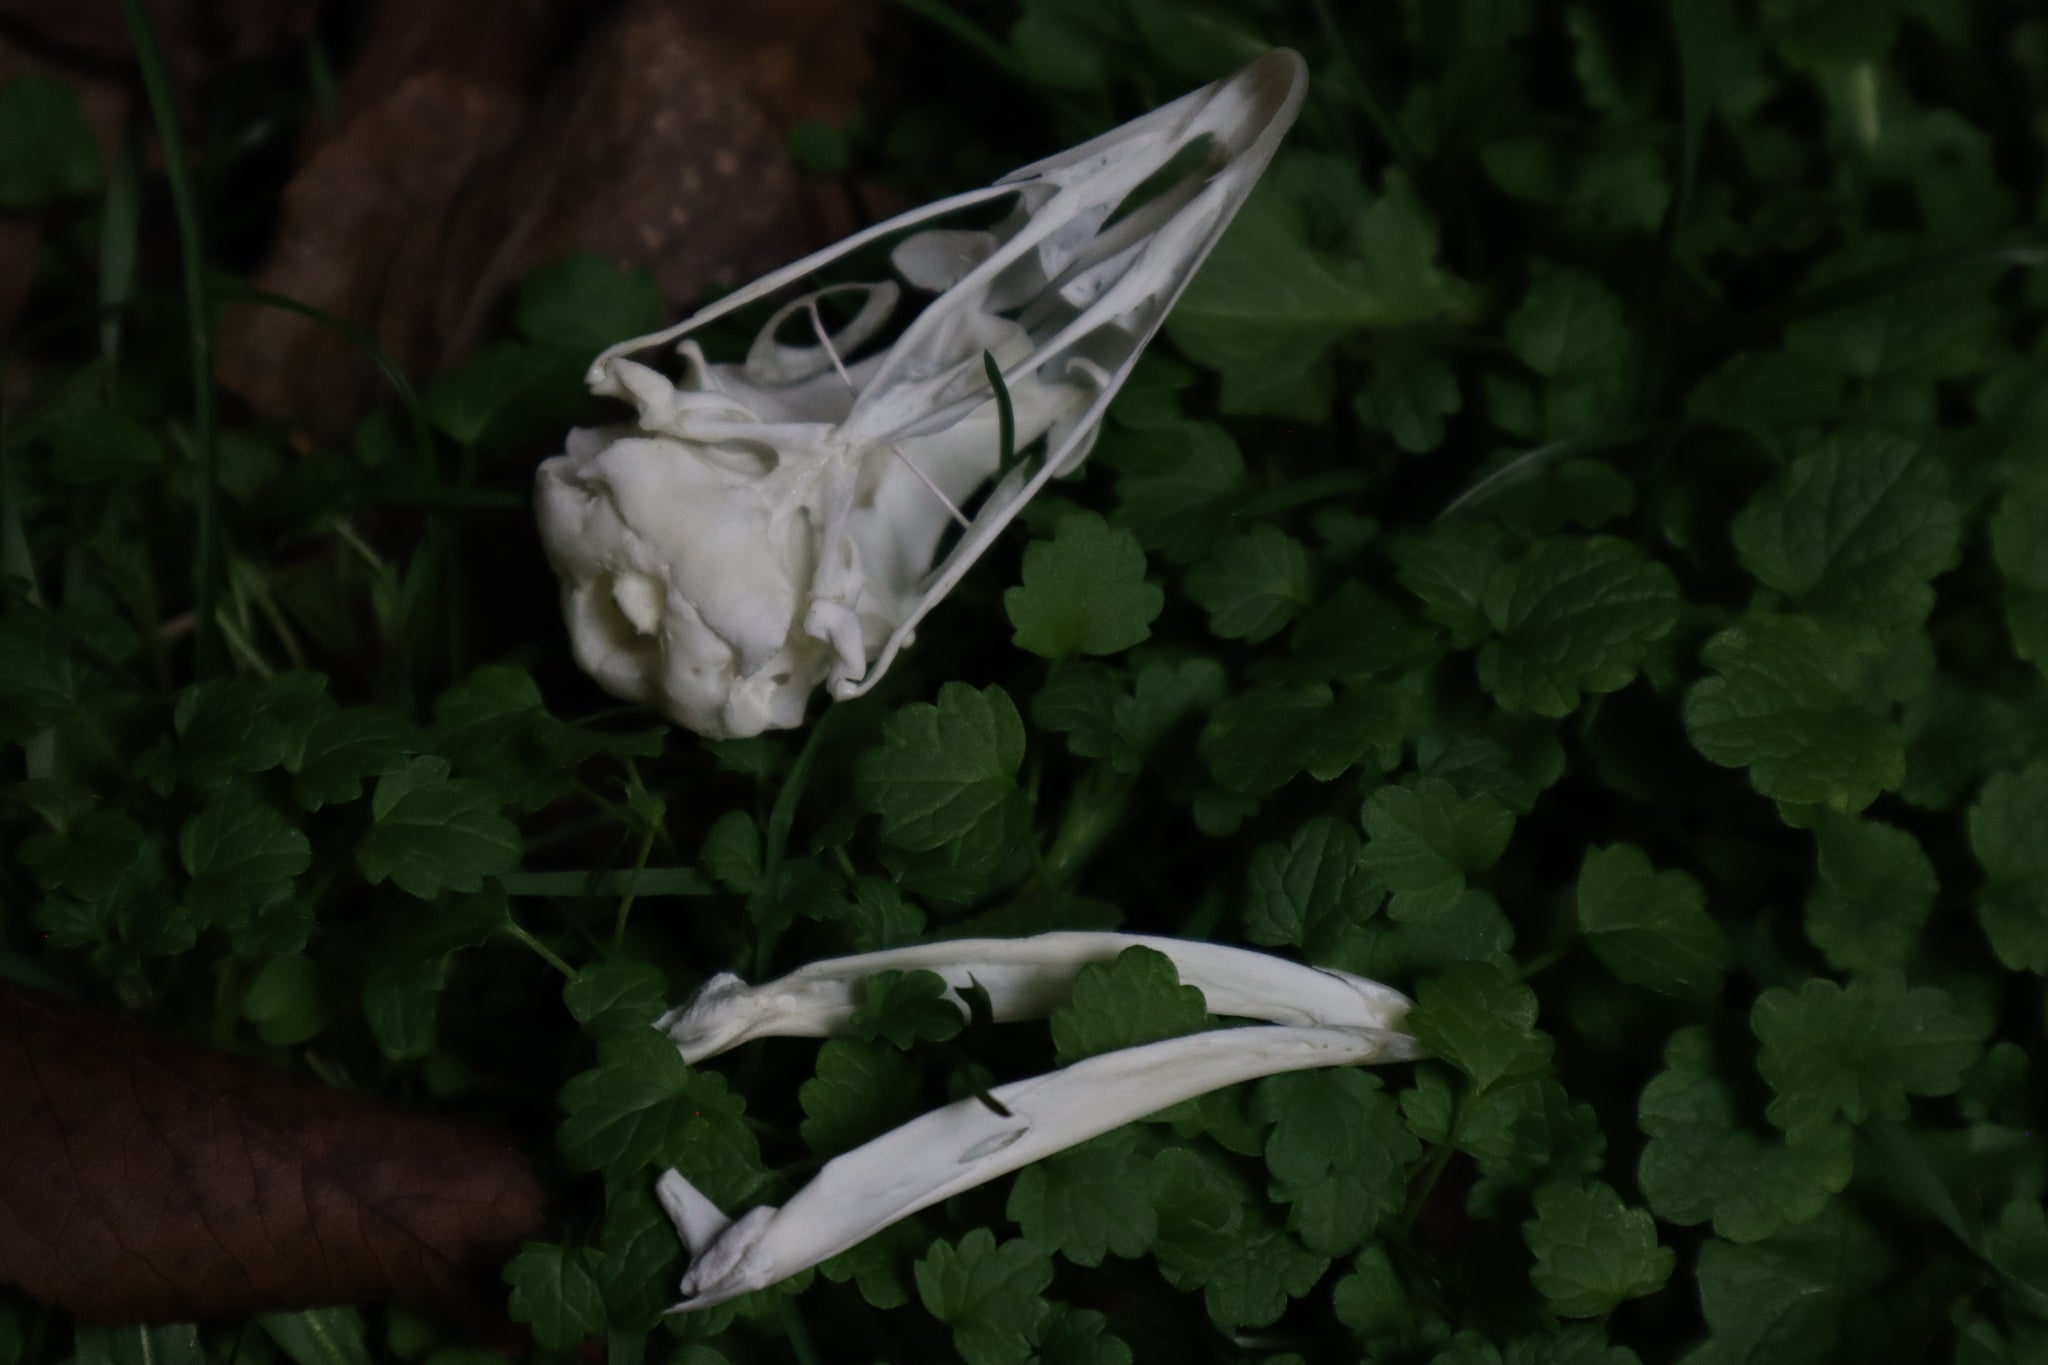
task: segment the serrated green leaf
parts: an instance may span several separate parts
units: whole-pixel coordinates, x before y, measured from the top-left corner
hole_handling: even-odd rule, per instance
[[[1411,1339],[1421,1326],[1417,1306],[1405,1290],[1386,1250],[1376,1243],[1361,1250],[1351,1272],[1338,1281],[1333,1292],[1333,1308],[1337,1318],[1363,1342],[1373,1345],[1398,1345]]]
[[[504,1277],[512,1287],[508,1310],[513,1320],[530,1324],[536,1341],[549,1351],[572,1351],[586,1338],[602,1334],[606,1320],[603,1295],[593,1266],[601,1260],[601,1255],[588,1248],[571,1248],[553,1244],[527,1243],[505,1268]]]
[[[1343,960],[1329,964],[1378,980],[1410,981],[1441,971],[1455,962],[1504,960],[1515,939],[1514,931],[1496,900],[1485,892],[1468,888],[1453,904],[1426,919],[1396,922],[1383,915],[1370,920],[1344,945]]]
[[[1664,1067],[1642,1091],[1637,1122],[1648,1138],[1637,1169],[1638,1180],[1650,1208],[1663,1220],[1689,1226],[1712,1221],[1716,1235],[1738,1242],[1754,1242],[1812,1218],[1848,1183],[1852,1170],[1850,1131],[1841,1124],[1822,1124],[1790,1141],[1760,1134],[1741,1125],[1733,1091],[1716,1073],[1713,1051],[1704,1030],[1689,1027],[1674,1034],[1664,1051]]]
[[[1717,990],[1729,956],[1727,942],[1718,925],[1706,914],[1704,889],[1686,872],[1653,870],[1647,855],[1633,845],[1619,844],[1607,849],[1589,848],[1580,871],[1577,893],[1578,922],[1594,952],[1620,979],[1671,995],[1705,996]]]
[[[1153,1160],[1159,1177],[1158,1228],[1153,1253],[1167,1282],[1184,1289],[1201,1289],[1212,1321],[1226,1330],[1271,1324],[1286,1310],[1289,1300],[1307,1294],[1327,1270],[1328,1259],[1304,1249],[1285,1231],[1249,1217],[1248,1192],[1209,1159],[1185,1148],[1168,1148]]]
[[[33,835],[18,846],[19,861],[32,872],[47,897],[35,910],[35,922],[58,948],[88,948],[119,938],[151,956],[183,951],[197,937],[190,915],[176,909],[162,850],[139,822],[124,811],[103,806],[80,815],[63,831]]]
[[[1143,546],[1173,564],[1188,564],[1208,553],[1228,526],[1232,506],[1244,483],[1244,462],[1231,435],[1215,424],[1176,421],[1141,430],[1106,434],[1096,457],[1118,470],[1116,522],[1134,532]]]
[[[1468,876],[1490,868],[1506,849],[1516,821],[1513,813],[1485,794],[1465,796],[1441,779],[1424,777],[1376,790],[1364,805],[1363,821],[1369,837],[1363,856],[1364,864],[1392,894],[1388,914],[1400,920],[1428,919],[1453,905],[1464,892]]]
[[[1054,670],[1043,688],[1034,696],[1031,707],[1032,722],[1041,729],[1066,733],[1069,747],[1077,756],[1107,758],[1116,747],[1114,705],[1121,692],[1120,673],[1106,666],[1089,663],[1072,663]]]
[[[1416,1005],[1407,1018],[1407,1028],[1423,1045],[1470,1076],[1476,1089],[1483,1091],[1505,1078],[1541,1072],[1549,1066],[1553,1046],[1550,1038],[1536,1030],[1537,1002],[1533,992],[1507,971],[1492,963],[1459,963],[1419,984]]]
[[[1421,453],[1436,449],[1445,440],[1446,418],[1458,412],[1463,402],[1456,371],[1438,355],[1399,346],[1375,348],[1373,366],[1366,387],[1354,397],[1354,409],[1361,421],[1384,430],[1403,451]]]
[[[1894,1342],[1881,1315],[1873,1313],[1873,1293],[1887,1270],[1884,1242],[1874,1228],[1833,1206],[1813,1221],[1748,1246],[1710,1240],[1700,1251],[1697,1275],[1701,1308],[1710,1330],[1709,1340],[1687,1357],[1688,1365],[1761,1365],[1833,1359],[1846,1346],[1850,1355],[1869,1358],[1884,1354]]]
[[[750,895],[761,887],[763,856],[761,835],[753,817],[747,811],[731,810],[718,817],[706,834],[699,858],[706,870],[728,890]]]
[[[173,707],[177,741],[161,769],[151,768],[142,775],[167,792],[170,778],[204,795],[217,794],[242,775],[262,772],[282,765],[304,750],[307,739],[334,704],[325,696],[326,678],[317,674],[295,672],[264,679],[220,679],[181,690]]]
[[[650,962],[628,958],[616,958],[584,966],[564,987],[564,1002],[573,1017],[587,1029],[650,1027],[657,1016],[669,1007],[668,985],[659,968]]]
[[[815,1153],[832,1154],[848,1150],[916,1115],[921,1083],[916,1065],[895,1048],[852,1039],[831,1039],[820,1048],[815,1075],[799,1088],[799,1101],[805,1116],[800,1126],[801,1137]]]
[[[1986,783],[1979,800],[1969,811],[1969,844],[1987,873],[1988,884],[1978,900],[1978,917],[1999,959],[2012,969],[2048,973],[2048,762],[2036,762],[2017,772],[1999,773]]]
[[[1007,693],[995,685],[979,691],[960,683],[946,683],[936,704],[918,703],[902,708],[884,722],[882,744],[860,756],[856,788],[864,808],[881,815],[883,839],[905,850],[924,851],[954,845],[965,858],[993,857],[1006,849],[1020,827],[1022,794],[1014,778],[1024,754],[1025,739],[1021,720]]]
[[[379,961],[365,976],[360,994],[362,1009],[381,1054],[395,1061],[413,1061],[429,1055],[435,1043],[438,996],[446,982],[446,958],[430,957],[393,962]]]
[[[920,1300],[935,1319],[952,1326],[954,1343],[966,1365],[1020,1365],[1030,1356],[1032,1340],[1049,1307],[1041,1296],[1052,1279],[1052,1263],[1045,1253],[1022,1239],[997,1245],[992,1232],[982,1227],[967,1234],[956,1243],[936,1242],[914,1268]]]
[[[914,1217],[890,1225],[849,1250],[820,1263],[819,1272],[837,1284],[852,1280],[870,1307],[883,1310],[898,1308],[909,1302],[911,1295],[911,1258],[925,1251],[933,1240],[929,1231]]]
[[[1117,1130],[1023,1169],[1014,1181],[1005,1210],[1030,1243],[1082,1266],[1098,1266],[1109,1253],[1126,1258],[1145,1255],[1156,1233],[1155,1201],[1160,1176],[1149,1160],[1136,1157],[1134,1133],[1129,1128]]]
[[[66,484],[80,487],[140,478],[159,471],[164,462],[163,444],[147,425],[125,414],[103,409],[64,410],[49,423],[43,434],[51,449],[54,476]]]
[[[1137,670],[1131,694],[1115,696],[1108,711],[1113,735],[1107,752],[1118,771],[1135,776],[1156,754],[1172,734],[1186,719],[1214,709],[1226,691],[1224,668],[1213,659],[1197,657],[1174,663],[1150,660]]]
[[[1290,1206],[1288,1226],[1311,1251],[1331,1255],[1348,1253],[1373,1236],[1381,1221],[1398,1213],[1407,1201],[1407,1165],[1419,1155],[1420,1145],[1402,1123],[1396,1103],[1383,1092],[1377,1078],[1355,1069],[1287,1073],[1259,1082],[1252,1111],[1262,1121],[1273,1125],[1263,1152],[1273,1179],[1272,1196]]]
[[[1164,605],[1164,591],[1145,581],[1145,557],[1136,539],[1127,531],[1109,526],[1098,515],[1082,512],[1062,518],[1051,541],[1035,541],[1024,552],[1022,585],[1004,593],[1004,605],[1015,631],[1014,645],[1049,658],[1119,653],[1145,640]]]
[[[1500,566],[1488,580],[1480,605],[1497,636],[1481,649],[1478,659],[1479,681],[1508,710],[1564,717],[1577,707],[1582,693],[1615,692],[1633,680],[1651,644],[1666,635],[1677,621],[1679,600],[1675,576],[1626,541],[1606,536],[1553,536],[1535,542],[1523,558]]]
[[[1307,822],[1287,844],[1266,844],[1253,855],[1246,883],[1245,918],[1247,936],[1256,944],[1298,946],[1310,961],[1328,966],[1342,955],[1344,940],[1378,910],[1386,892],[1365,865],[1363,841],[1348,827],[1324,816]]]
[[[1625,1207],[1613,1189],[1598,1181],[1581,1185],[1559,1182],[1540,1187],[1534,1197],[1535,1217],[1524,1225],[1524,1236],[1537,1262],[1530,1278],[1559,1315],[1569,1317],[1602,1316],[1624,1301],[1656,1291],[1668,1280],[1677,1260],[1674,1252],[1658,1246],[1653,1222],[1648,1213]]]
[[[1823,811],[1813,826],[1818,848],[1818,882],[1805,904],[1806,934],[1836,968],[1844,972],[1904,967],[1932,910],[1939,885],[1933,865],[1912,834],[1890,825]]]
[[[1414,619],[1408,612],[1366,585],[1354,581],[1341,584],[1309,609],[1290,632],[1288,657],[1258,659],[1247,673],[1254,680],[1285,684],[1354,681],[1377,676],[1393,676],[1423,670],[1444,652],[1439,631]]]
[[[861,878],[856,885],[854,898],[845,912],[854,929],[854,943],[858,951],[871,952],[904,945],[915,940],[924,932],[925,920],[923,912],[905,898],[893,884],[877,878]]]
[[[1132,1351],[1121,1339],[1107,1332],[1107,1319],[1100,1313],[1063,1304],[1054,1304],[1038,1329],[1035,1342],[1039,1365],[1131,1365]]]
[[[511,805],[532,809],[568,791],[574,779],[566,770],[576,756],[560,752],[566,727],[545,709],[538,686],[525,669],[496,663],[477,668],[462,682],[442,693],[434,703],[433,747],[466,776],[488,780],[503,791]]]
[[[288,758],[284,766],[294,774],[292,789],[294,799],[307,810],[359,798],[365,778],[386,776],[403,768],[409,756],[425,747],[425,737],[399,714],[384,707],[352,706],[333,710],[319,717],[299,750]]]
[[[1540,273],[1505,329],[1514,352],[1538,374],[1553,377],[1581,374],[1614,364],[1626,342],[1622,306],[1596,278],[1582,271],[1551,268]]]
[[[1300,212],[1289,200],[1291,189],[1282,178],[1270,176],[1250,196],[1168,318],[1167,331],[1187,356],[1224,374],[1223,408],[1227,412],[1268,412],[1311,419],[1321,418],[1328,397],[1298,382],[1332,343],[1381,316],[1376,299],[1308,241]]]
[[[1057,1061],[1064,1066],[1090,1056],[1199,1031],[1207,1025],[1208,1015],[1200,989],[1182,984],[1172,960],[1156,950],[1132,946],[1110,962],[1091,963],[1076,973],[1071,1000],[1054,1011],[1050,1019]]]
[[[2005,494],[1990,524],[1992,552],[2006,583],[2005,617],[2017,656],[2038,664],[2048,664],[2048,488],[2021,488]]]
[[[1260,523],[1250,531],[1227,538],[1187,573],[1184,585],[1189,596],[1209,613],[1210,631],[1224,638],[1257,643],[1273,636],[1313,599],[1308,554],[1299,542],[1270,524]]]
[[[1742,562],[1761,582],[1792,597],[1817,618],[1887,630],[1919,626],[1933,604],[1932,578],[1955,565],[1961,515],[1948,496],[1948,479],[1940,462],[1909,437],[1867,432],[1830,435],[1797,459],[1738,514],[1729,529]]]
[[[297,877],[311,865],[311,847],[305,836],[273,809],[245,792],[212,804],[185,820],[180,833],[180,859],[192,879],[184,899],[200,921],[224,928],[236,927],[260,910],[290,896]]]
[[[1748,767],[1752,785],[1762,794],[1782,801],[1827,805],[1846,812],[1859,811],[1883,791],[1896,789],[1904,780],[1905,754],[1897,727],[1875,708],[1857,696],[1842,642],[1826,634],[1814,621],[1798,617],[1749,618],[1709,639],[1701,657],[1717,674],[1695,685],[1686,695],[1683,711],[1687,734],[1703,756],[1725,767]]]
[[[1423,735],[1416,744],[1416,767],[1421,776],[1442,779],[1463,793],[1488,795],[1519,816],[1533,811],[1539,794],[1558,780],[1566,766],[1563,752],[1548,724],[1536,729],[1503,730],[1508,742],[1482,735],[1441,732]]]
[[[1330,781],[1360,763],[1374,763],[1381,771],[1398,762],[1401,746],[1417,718],[1414,694],[1393,684],[1348,687],[1336,692],[1324,685],[1285,687],[1261,687],[1219,704],[1198,739],[1199,752],[1218,782],[1228,790],[1262,797],[1304,772],[1317,781]]]
[[[1401,1113],[1410,1130],[1427,1142],[1439,1145],[1448,1143],[1476,1158],[1483,1177],[1466,1203],[1477,1214],[1502,1192],[1529,1187],[1537,1174],[1587,1176],[1600,1170],[1606,1140],[1589,1105],[1574,1104],[1555,1080],[1531,1075],[1460,1096],[1445,1073],[1426,1069],[1400,1098]]]
[[[444,890],[479,891],[485,877],[502,875],[516,869],[521,854],[517,828],[498,813],[502,802],[495,791],[481,782],[450,778],[448,760],[427,755],[410,761],[404,768],[379,780],[372,800],[374,822],[357,844],[356,858],[366,877],[373,883],[389,880],[409,894],[428,900]]]
[[[561,1091],[561,1105],[566,1114],[557,1141],[572,1170],[602,1172],[613,1183],[654,1167],[674,1166],[716,1202],[728,1206],[753,1194],[764,1178],[755,1139],[741,1117],[744,1101],[730,1093],[724,1076],[690,1069],[665,1037],[652,1029],[620,1032],[600,1040],[597,1067],[574,1076]]]
[[[685,1248],[648,1182],[628,1182],[608,1188],[597,1257],[591,1267],[602,1292],[608,1326],[613,1334],[651,1331],[672,1302]]]
[[[942,1042],[957,1036],[964,1025],[961,1008],[946,998],[951,990],[945,979],[934,972],[887,970],[868,976],[862,983],[861,1003],[847,1020],[848,1031],[860,1039],[883,1039],[896,1049],[908,1049],[921,1040]]]
[[[1396,541],[1390,549],[1401,585],[1421,601],[1424,617],[1447,628],[1454,646],[1467,649],[1485,639],[1493,630],[1483,606],[1484,593],[1508,555],[1501,531],[1491,524],[1466,521],[1447,521],[1432,528],[1427,535],[1410,536]]]
[[[1773,1123],[1795,1136],[1805,1135],[1841,1116],[1857,1124],[1871,1118],[1897,1120],[1907,1117],[1909,1095],[1935,1096],[1953,1093],[1982,1049],[1986,1025],[1959,1014],[1947,992],[1933,987],[1908,988],[1897,971],[1874,971],[1843,987],[1823,979],[1808,980],[1797,993],[1778,987],[1762,993],[1752,1011],[1752,1026],[1762,1045],[1758,1067],[1777,1095],[1766,1112]]]

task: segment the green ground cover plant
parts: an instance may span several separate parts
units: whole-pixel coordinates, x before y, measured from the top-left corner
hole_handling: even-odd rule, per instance
[[[1301,124],[1121,396],[1084,472],[1044,496],[923,628],[881,687],[787,735],[707,743],[607,701],[573,669],[525,502],[532,467],[586,411],[577,381],[593,349],[663,321],[652,282],[583,256],[528,278],[498,337],[452,374],[405,381],[342,442],[301,442],[212,402],[190,318],[236,290],[201,238],[208,157],[104,165],[65,87],[27,76],[0,87],[0,206],[57,210],[1,431],[0,974],[371,1095],[502,1124],[540,1159],[558,1226],[505,1268],[505,1302],[539,1357],[674,1362],[1402,1362],[1489,1365],[2048,1359],[2048,1153],[2040,1139],[2048,973],[2048,230],[2048,21],[2017,0],[1674,0],[1669,4],[1329,0],[915,0],[896,12],[875,99],[849,130],[803,129],[805,164],[854,168],[919,203],[1093,134],[1283,43],[1305,53],[1315,80]],[[1105,927],[1253,945],[1399,986],[1430,1062],[1275,1077],[1177,1107],[922,1213],[773,1290],[668,1318],[682,1254],[651,1189],[671,1165],[730,1210],[786,1198],[822,1162],[940,1101],[1111,1048],[1216,1026],[1164,959],[1137,953],[1086,972],[1050,1026],[962,1024],[919,975],[872,983],[856,1037],[762,1043],[694,1069],[646,1025],[716,970],[763,979],[813,958],[952,936]],[[133,1360],[478,1365],[461,1334],[402,1309],[350,1306],[198,1328],[81,1328],[17,1295],[0,1299],[0,1365]],[[183,272],[133,271],[141,220],[188,233]]]

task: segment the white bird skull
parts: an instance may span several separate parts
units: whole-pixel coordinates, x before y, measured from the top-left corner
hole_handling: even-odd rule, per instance
[[[587,377],[593,392],[631,404],[630,424],[571,432],[567,451],[539,467],[536,498],[543,544],[564,585],[565,610],[578,663],[613,695],[658,706],[680,724],[715,739],[797,726],[819,683],[843,700],[872,687],[923,617],[1049,477],[1072,470],[1087,455],[1110,399],[1271,158],[1302,100],[1306,70],[1297,54],[1277,50],[1234,75],[1089,142],[973,191],[893,219],[760,280],[669,330],[618,344],[597,357]],[[782,297],[741,364],[709,362],[691,334],[736,308]],[[802,279],[854,252],[885,242],[897,281],[843,285],[787,297]],[[959,510],[1000,471],[999,404],[983,356],[999,366],[1015,420],[1014,450],[1043,440],[1043,455],[1005,470],[969,521]],[[841,292],[860,296],[859,312],[835,334],[824,325],[818,300]],[[628,356],[672,341],[682,360],[677,381]],[[1009,212],[991,228],[924,227],[1007,202]],[[937,295],[902,326],[903,289]],[[955,516],[965,529],[941,563],[932,562]],[[814,344],[788,345],[782,334],[807,322]]]

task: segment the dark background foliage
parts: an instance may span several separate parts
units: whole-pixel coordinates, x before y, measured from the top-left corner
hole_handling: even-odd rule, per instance
[[[900,0],[895,4],[148,5],[156,42],[137,49],[121,5],[0,4],[0,568],[0,976],[408,1110],[494,1125],[536,1164],[555,1216],[505,1271],[529,1353],[716,1361],[1624,1361],[2033,1360],[2048,1346],[2048,1159],[2037,1139],[2048,942],[2048,418],[2041,338],[2048,23],[2025,3],[1435,0]],[[1043,497],[926,625],[880,689],[790,735],[708,744],[610,702],[572,668],[525,500],[532,469],[590,409],[579,383],[590,354],[864,222],[986,180],[1150,108],[1281,43],[1305,54],[1314,83],[1288,146],[1123,393],[1085,471]],[[822,1160],[953,1094],[1055,1064],[1051,1032],[1020,1026],[898,1048],[885,1036],[766,1044],[693,1070],[644,1025],[717,969],[763,979],[811,958],[955,934],[1119,927],[1259,946],[1398,985],[1436,1062],[1270,1080],[1185,1107],[933,1209],[791,1283],[710,1312],[665,1318],[681,1258],[650,1184],[675,1165],[729,1209],[786,1198]],[[83,1326],[16,1293],[0,1302],[0,1361],[470,1359],[472,1329],[377,1303],[147,1329]],[[1189,1024],[1172,983],[1130,958],[1069,1007],[1053,1031],[1152,1037]],[[906,819],[905,787],[951,783],[950,819]],[[963,754],[935,738],[948,726],[1024,739]]]

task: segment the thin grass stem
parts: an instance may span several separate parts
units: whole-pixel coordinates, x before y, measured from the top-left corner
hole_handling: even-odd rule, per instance
[[[214,607],[221,549],[218,451],[214,423],[212,329],[196,202],[176,118],[176,108],[161,48],[142,0],[120,0],[149,106],[159,134],[166,178],[178,230],[188,327],[188,346],[193,388],[193,436],[199,464],[196,510],[194,674],[202,677],[214,669],[218,633]]]

